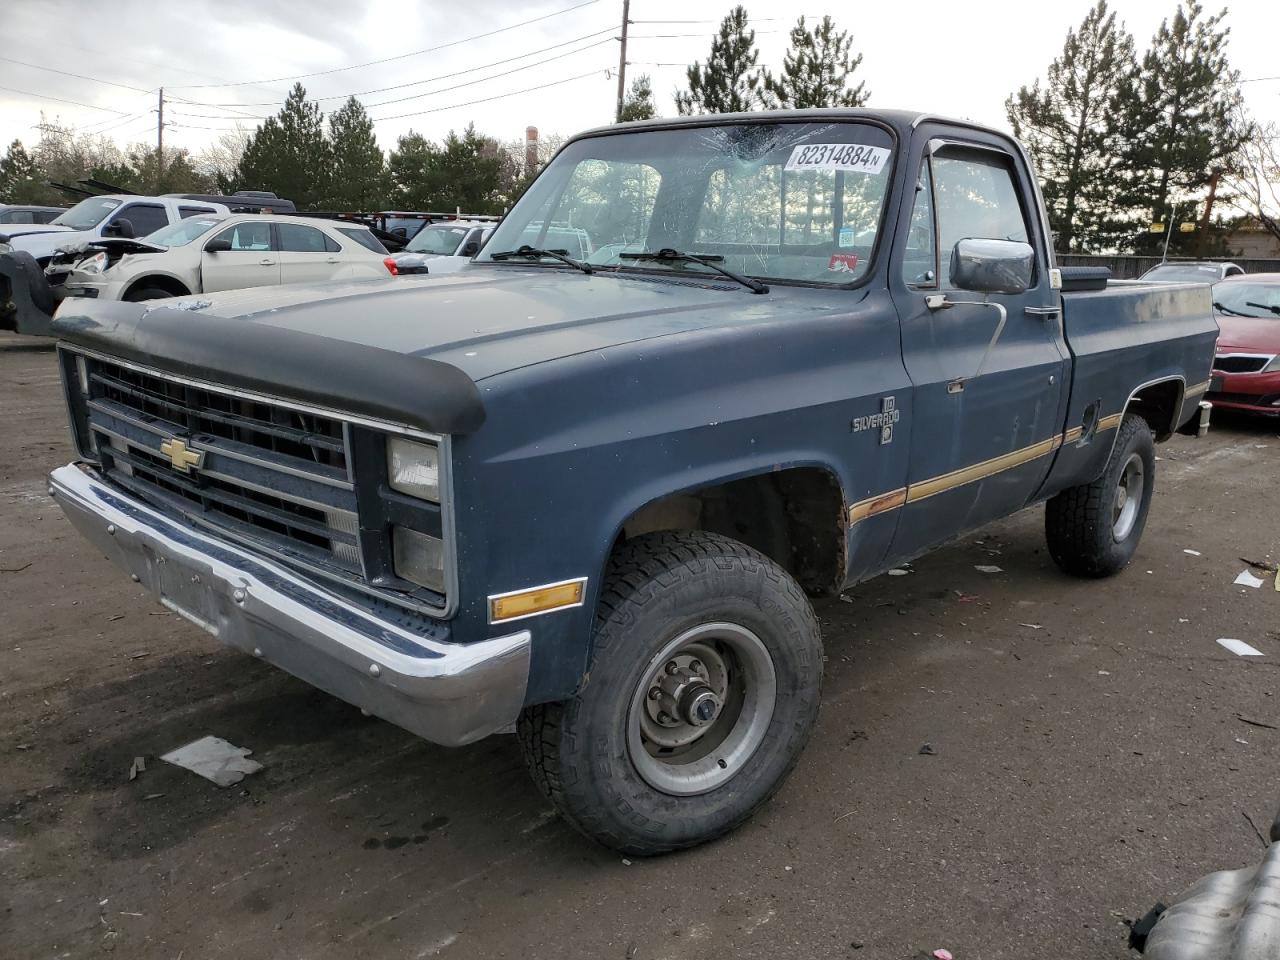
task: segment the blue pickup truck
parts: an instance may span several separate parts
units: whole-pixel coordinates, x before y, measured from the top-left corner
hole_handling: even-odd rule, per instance
[[[1044,501],[1050,554],[1067,574],[1097,578],[1122,571],[1139,545],[1156,479],[1153,445],[1189,421],[1208,385],[1217,331],[1206,286],[1107,282],[1106,276],[1057,269],[1036,181],[1024,150],[1004,133],[931,115],[877,110],[821,110],[661,120],[596,129],[569,140],[463,271],[450,275],[295,286],[141,304],[67,299],[53,324],[79,461],[52,472],[51,491],[75,525],[161,602],[230,644],[432,741],[455,746],[514,729],[536,782],[574,827],[621,851],[651,855],[693,845],[734,828],[780,787],[815,725],[823,670],[822,637],[809,600],[873,577],[970,529]]]

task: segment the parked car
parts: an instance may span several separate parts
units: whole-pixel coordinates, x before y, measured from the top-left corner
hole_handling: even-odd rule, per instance
[[[455,272],[477,254],[493,228],[493,224],[468,221],[450,221],[426,225],[414,235],[403,250],[393,256],[400,274],[446,274]]]
[[[61,207],[14,205],[0,204],[0,233],[14,225],[47,224],[67,210]]]
[[[54,310],[63,295],[62,285],[66,271],[50,271],[46,269],[59,250],[82,250],[86,244],[109,238],[130,239],[148,236],[163,227],[193,216],[228,215],[234,212],[258,212],[265,208],[278,212],[293,210],[293,203],[262,191],[243,191],[230,196],[218,197],[189,194],[174,194],[152,197],[127,194],[107,194],[89,197],[54,218],[50,223],[24,225],[15,229],[0,230],[0,328],[27,334],[47,335]],[[69,270],[73,259],[64,257],[59,261]]]
[[[1271,416],[1280,416],[1280,274],[1252,274],[1221,281],[1213,286],[1213,302],[1220,329],[1211,382],[1207,397],[1215,406]]]
[[[1183,282],[1214,283],[1228,277],[1243,275],[1245,270],[1235,263],[1211,261],[1199,262],[1189,261],[1162,262],[1146,271],[1140,279],[1153,282]]]
[[[65,296],[137,301],[262,286],[332,280],[384,277],[395,272],[394,263],[368,229],[360,224],[271,215],[223,216],[194,216],[164,227],[142,240],[103,239],[65,256],[76,261],[64,279]],[[47,270],[65,271],[56,255]]]
[[[451,276],[208,295],[190,310],[66,299],[55,323],[78,462],[53,470],[50,490],[75,526],[166,605],[232,645],[436,743],[458,745],[515,727],[533,778],[571,825],[618,850],[652,855],[693,845],[737,827],[779,788],[815,726],[823,678],[823,640],[807,595],[844,590],[985,523],[1044,501],[1049,554],[1066,573],[1089,578],[1118,574],[1138,550],[1156,479],[1155,443],[1188,421],[1207,387],[1217,331],[1207,285],[1107,284],[1105,272],[1058,270],[1036,179],[1025,151],[1005,133],[969,123],[898,111],[827,109],[674,118],[604,127],[573,137],[534,181],[473,261]],[[573,230],[591,243],[586,262],[549,245]],[[1135,603],[1150,583],[1131,581]]]

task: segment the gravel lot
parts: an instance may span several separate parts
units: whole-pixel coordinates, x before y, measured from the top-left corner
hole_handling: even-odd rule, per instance
[[[1070,581],[1055,570],[1044,549],[1040,508],[976,532],[918,562],[910,576],[877,579],[818,607],[829,653],[822,714],[807,753],[781,794],[736,835],[683,855],[630,863],[585,841],[558,821],[528,781],[511,736],[452,751],[418,741],[215,641],[156,605],[74,533],[45,493],[44,472],[71,459],[52,353],[0,334],[0,807],[0,958],[98,957],[106,950],[128,958],[690,958],[906,958],[941,946],[969,958],[1126,958],[1124,917],[1139,915],[1210,870],[1250,863],[1261,849],[1246,813],[1265,831],[1279,801],[1275,776],[1280,730],[1246,724],[1239,716],[1280,727],[1280,592],[1232,586],[1244,558],[1280,557],[1275,491],[1280,445],[1275,424],[1221,418],[1207,439],[1177,438],[1159,449],[1157,491],[1144,541],[1130,570],[1107,582]],[[252,749],[265,769],[224,791],[157,756],[208,733]],[[1240,637],[1266,654],[1242,660],[1214,644],[1217,637]],[[130,782],[130,763],[141,755],[147,770]],[[1002,574],[980,574],[975,564],[999,564]]]

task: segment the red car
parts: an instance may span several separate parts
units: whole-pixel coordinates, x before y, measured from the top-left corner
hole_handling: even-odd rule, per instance
[[[1280,273],[1237,276],[1213,285],[1213,304],[1220,329],[1210,388],[1205,397],[1218,407],[1280,417]]]

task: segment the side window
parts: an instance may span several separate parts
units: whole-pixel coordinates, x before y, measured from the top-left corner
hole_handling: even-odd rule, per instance
[[[270,223],[262,221],[251,221],[237,224],[222,231],[215,239],[225,239],[230,242],[232,251],[243,252],[263,252],[272,250]]]
[[[375,253],[386,255],[388,252],[381,242],[367,229],[337,227],[339,233]]]
[[[217,213],[212,208],[187,206],[179,206],[179,212],[180,218],[184,219],[195,216],[210,215]]]
[[[955,244],[962,239],[1001,239],[1030,243],[1030,236],[1009,161],[996,155],[980,151],[963,151],[949,154],[945,151],[932,157],[932,171],[938,230],[941,275],[944,286],[951,287],[950,262]]]
[[[340,252],[342,248],[339,243],[327,234],[322,234],[324,239],[324,246],[325,252],[335,253]]]
[[[126,205],[113,216],[113,222],[123,219],[129,220],[132,226],[135,237],[142,238],[168,225],[168,217],[164,207],[159,205],[134,203]]]
[[[915,189],[915,196],[902,264],[902,276],[904,284],[921,287],[935,287],[937,280],[937,260],[935,244],[935,227],[933,205],[933,188],[929,161],[926,156],[922,161]]]
[[[280,251],[285,252],[295,252],[318,253],[326,252],[329,248],[327,244],[333,243],[319,229],[296,224],[280,223],[277,227],[280,239]]]

